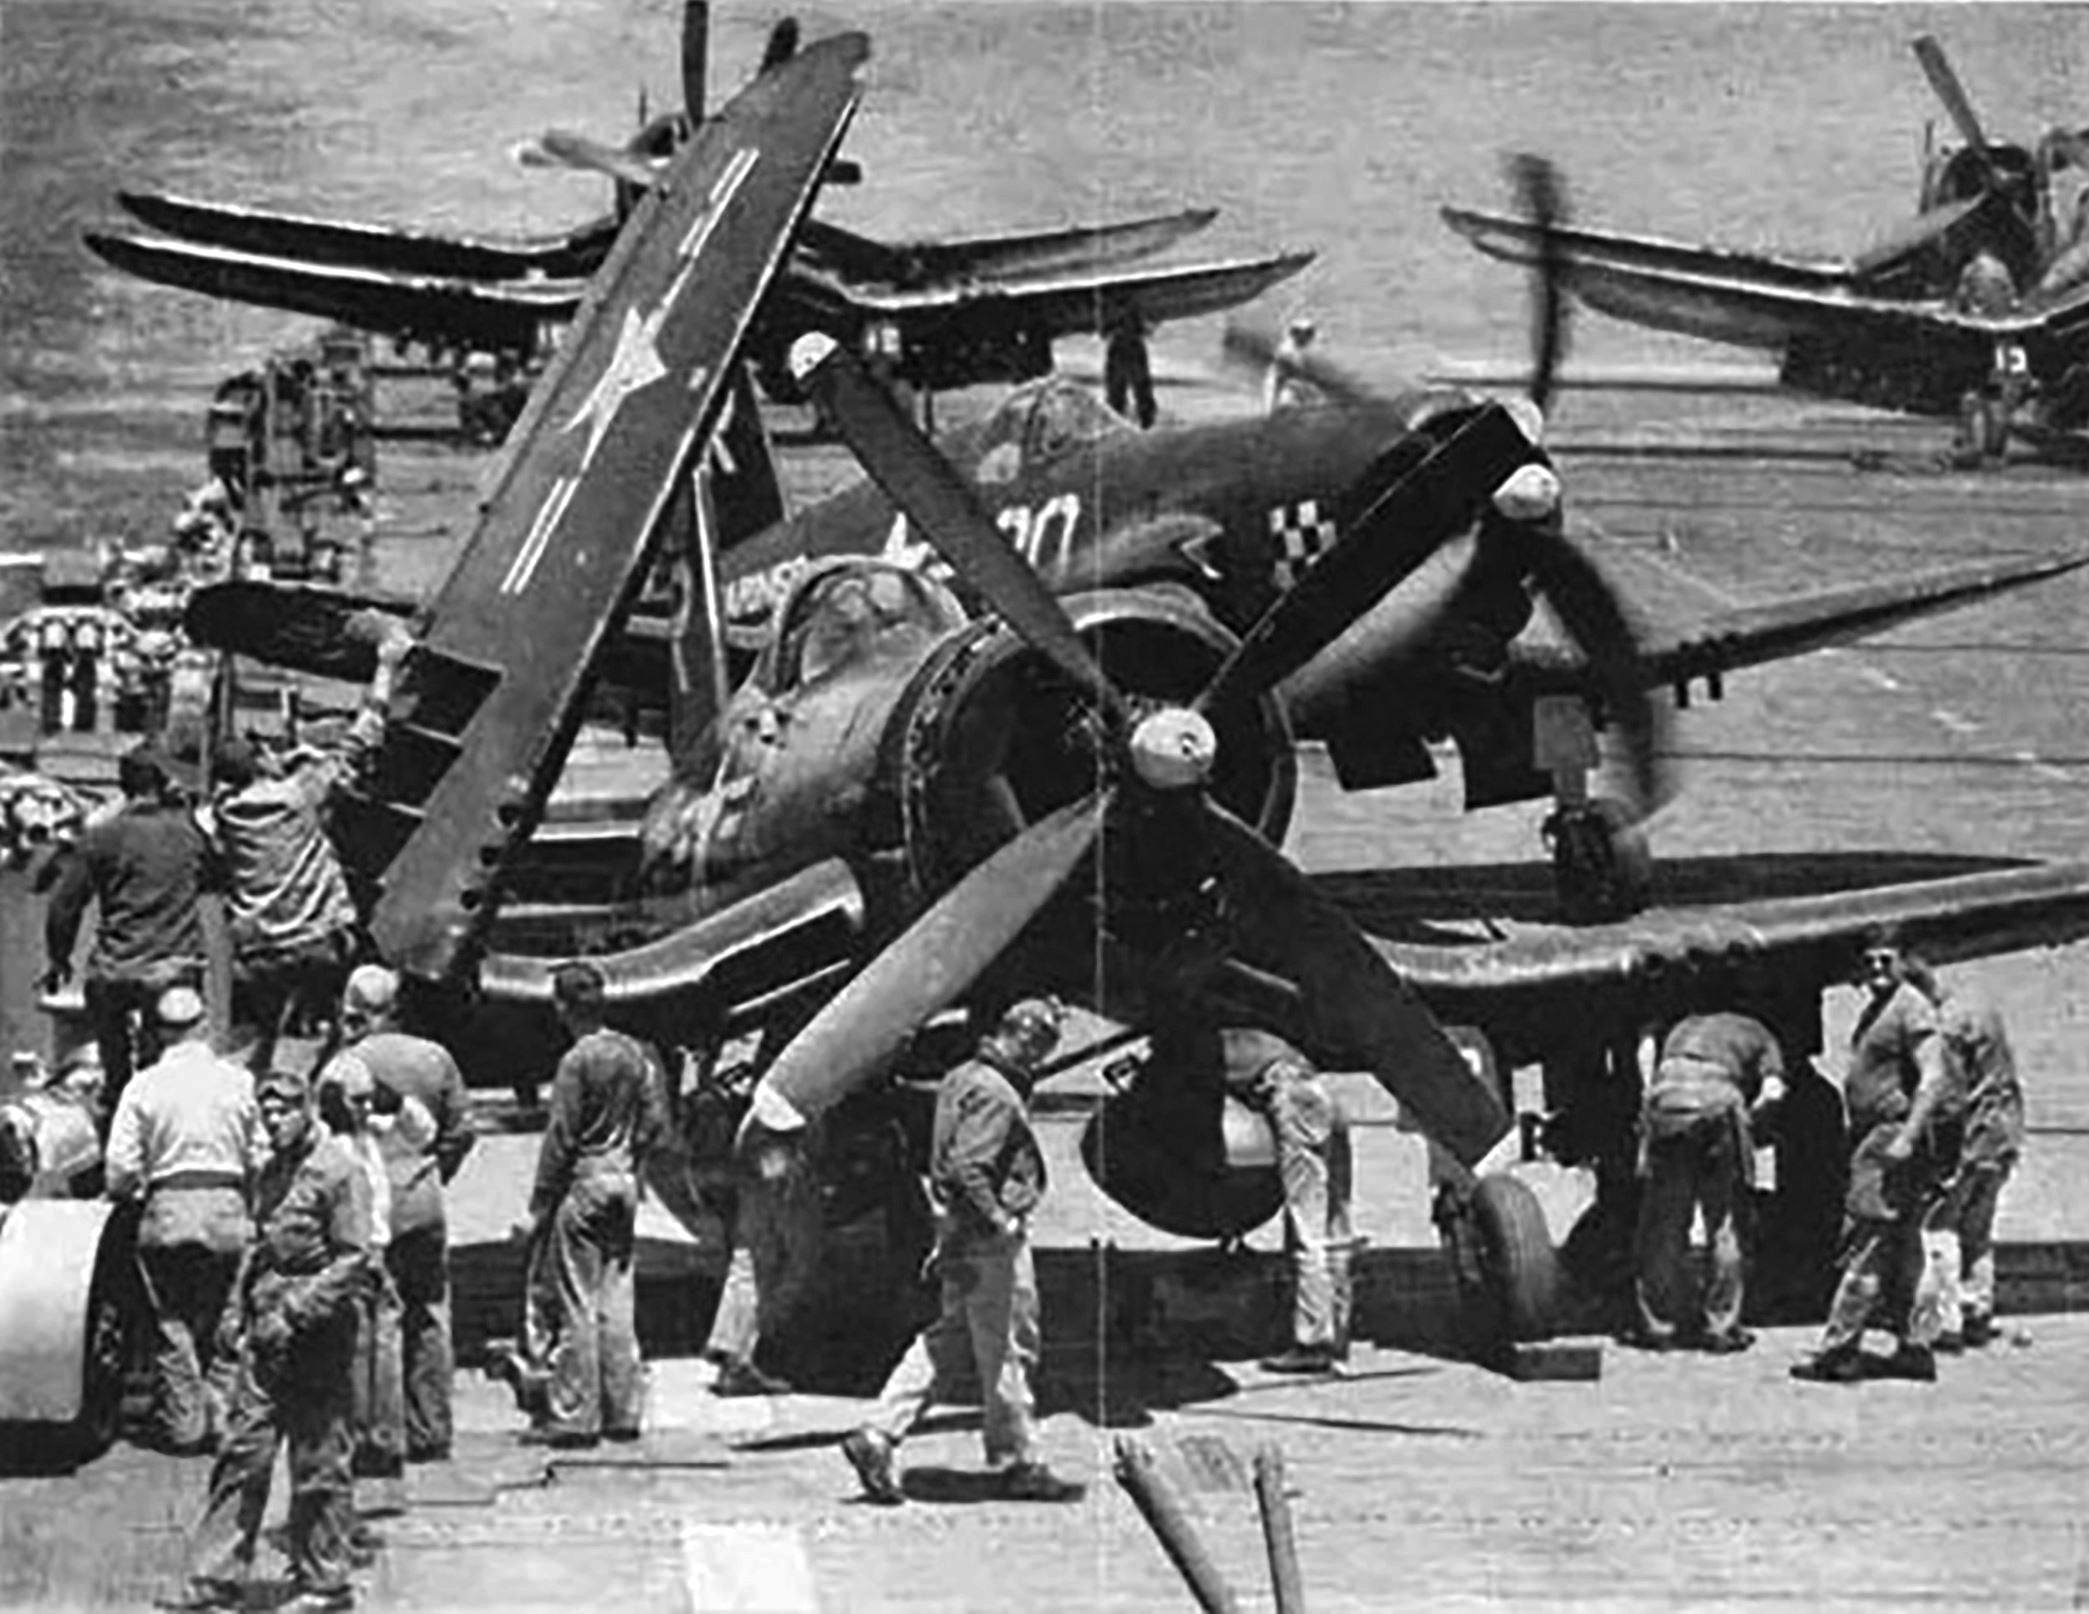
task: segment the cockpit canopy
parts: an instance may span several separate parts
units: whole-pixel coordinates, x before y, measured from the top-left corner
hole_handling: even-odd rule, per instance
[[[1013,390],[985,421],[982,437],[984,448],[977,475],[984,483],[1007,481],[1056,461],[1077,448],[1133,432],[1133,425],[1107,407],[1091,390],[1063,376],[1047,375]]]
[[[916,652],[924,644],[964,624],[967,616],[947,588],[924,572],[873,556],[850,555],[814,562],[793,584],[776,616],[774,630],[757,663],[753,681],[773,697],[826,680],[847,668]]]

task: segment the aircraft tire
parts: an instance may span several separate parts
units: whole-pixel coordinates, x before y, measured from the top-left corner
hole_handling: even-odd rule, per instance
[[[1540,1202],[1525,1182],[1502,1172],[1480,1177],[1471,1197],[1470,1212],[1476,1243],[1479,1293],[1475,1297],[1476,1343],[1484,1349],[1502,1349],[1514,1343],[1541,1340],[1551,1336],[1560,1283],[1558,1258]]]
[[[137,1352],[138,1328],[144,1302],[137,1276],[135,1253],[135,1214],[120,1209],[107,1225],[97,1251],[79,1350],[81,1379],[79,1407],[72,1421],[0,1423],[0,1473],[66,1473],[93,1461],[113,1446],[120,1432],[127,1384]]]

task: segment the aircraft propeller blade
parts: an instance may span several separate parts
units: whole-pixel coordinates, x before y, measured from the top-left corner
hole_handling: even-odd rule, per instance
[[[778,19],[771,29],[758,70],[758,75],[768,72],[788,61],[797,52],[800,36],[799,24],[794,17],[787,15]]]
[[[1566,261],[1558,233],[1566,221],[1564,189],[1556,167],[1545,158],[1523,152],[1507,159],[1510,175],[1522,201],[1524,214],[1538,230],[1538,253],[1535,271],[1532,342],[1533,360],[1527,395],[1542,415],[1548,412],[1568,340],[1568,307],[1565,291]]]
[[[1338,1069],[1368,1069],[1428,1132],[1467,1165],[1477,1163],[1507,1131],[1509,1120],[1501,1099],[1478,1078],[1432,1014],[1343,911],[1317,893],[1298,868],[1247,826],[1215,804],[1206,804],[1212,849],[1228,890],[1229,908],[1249,963],[1295,984],[1302,994],[1316,1057]]]
[[[881,1068],[916,1029],[960,998],[1061,888],[1099,839],[1111,802],[1111,792],[1103,789],[1043,817],[973,868],[819,1010],[777,1058],[759,1082],[750,1119],[774,1130],[788,1130],[816,1118]]]
[[[1988,152],[1988,145],[1972,105],[1938,41],[1933,36],[1923,35],[1914,40],[1912,47],[1933,91],[1946,110],[1968,148],[1979,154],[1987,184],[1992,187],[1998,177]]]
[[[1271,689],[1306,663],[1428,559],[1449,538],[1471,522],[1475,506],[1536,457],[1536,448],[1506,409],[1488,405],[1462,416],[1448,437],[1439,439],[1424,431],[1406,437],[1374,463],[1344,497],[1351,511],[1339,521],[1340,538],[1249,630],[1222,665],[1197,703],[1200,711],[1220,710],[1233,700]]]
[[[680,45],[679,65],[684,114],[692,131],[699,126],[706,116],[708,65],[709,0],[685,0]],[[640,126],[644,127],[646,121],[642,115]]]
[[[575,132],[555,129],[545,132],[533,146],[525,145],[517,154],[526,165],[557,166],[599,172],[642,190],[648,189],[656,182],[657,174],[653,165],[637,156]]]
[[[1124,699],[1076,633],[1058,600],[993,522],[973,489],[917,428],[886,389],[845,349],[827,337],[811,334],[794,345],[791,364],[799,382],[835,426],[874,480],[959,576],[1030,645],[1048,658],[1122,723],[1128,714]]]

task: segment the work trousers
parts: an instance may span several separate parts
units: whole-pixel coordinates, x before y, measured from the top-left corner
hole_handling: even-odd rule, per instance
[[[402,1472],[405,1453],[405,1414],[402,1359],[400,1296],[388,1272],[381,1272],[369,1293],[359,1300],[356,1311],[352,1401],[355,1441],[353,1470],[357,1475],[375,1477],[394,1476]]]
[[[915,1340],[889,1376],[869,1426],[897,1445],[933,1404],[946,1400],[975,1371],[983,1405],[983,1434],[987,1466],[997,1468],[1027,1462],[1033,1457],[1033,1403],[1029,1377],[1040,1353],[1039,1307],[1034,1267],[1026,1230],[1005,1237],[969,1232],[959,1235],[946,1227],[933,1260],[941,1289],[939,1317]]]
[[[1330,1090],[1322,1078],[1291,1078],[1278,1083],[1269,1103],[1279,1173],[1284,1193],[1285,1238],[1292,1283],[1292,1334],[1296,1345],[1340,1350],[1348,1346],[1352,1306],[1351,1151],[1347,1130]]]
[[[642,1420],[643,1370],[635,1327],[635,1245],[636,1179],[630,1172],[600,1168],[582,1169],[559,1202],[551,1228],[549,1252],[559,1314],[550,1355],[550,1431],[560,1437],[637,1434]]]
[[[394,1233],[386,1252],[386,1267],[399,1297],[404,1403],[405,1452],[409,1460],[427,1460],[447,1455],[453,1440],[452,1398],[454,1365],[449,1309],[446,1228],[440,1224]]]
[[[1938,1310],[1924,1288],[1923,1223],[1937,1192],[1940,1162],[1925,1151],[1900,1164],[1886,1160],[1885,1147],[1900,1129],[1897,1122],[1875,1125],[1854,1150],[1842,1248],[1842,1270],[1821,1343],[1822,1355],[1854,1351],[1861,1345],[1865,1329],[1875,1321],[1909,1345],[1932,1346],[1939,1330]]]
[[[1635,1245],[1635,1293],[1640,1331],[1656,1341],[1700,1330],[1692,1314],[1701,1313],[1701,1332],[1715,1338],[1733,1335],[1740,1328],[1745,1292],[1745,1252],[1739,1227],[1746,1182],[1741,1133],[1733,1113],[1718,1110],[1663,1136],[1648,1135],[1642,1150],[1642,1186]],[[1699,1303],[1693,1295],[1691,1232],[1698,1211],[1705,1221],[1709,1261]]]
[[[353,939],[347,932],[336,932],[281,948],[235,953],[232,968],[232,1018],[236,1028],[259,1039],[251,1061],[257,1070],[265,1070],[278,1039],[295,1029],[315,1027],[330,1017],[339,998],[354,949]]]
[[[801,1149],[779,1150],[782,1168],[771,1176],[751,1169],[741,1174],[736,1195],[731,1253],[707,1345],[707,1354],[718,1360],[751,1361],[762,1337],[775,1335],[800,1302],[818,1268],[824,1229],[817,1174]]]
[[[236,1352],[221,1351],[220,1340],[242,1256],[194,1242],[165,1245],[139,1245],[138,1263],[151,1322],[155,1403],[159,1437],[172,1448],[195,1448],[224,1426],[236,1376]]]
[[[1968,1322],[1992,1322],[1995,1300],[1994,1220],[2002,1190],[2014,1168],[2014,1159],[1965,1164],[1953,1187],[1932,1213],[1923,1233],[1925,1256],[1924,1294],[1936,1310],[1940,1332],[1960,1335]]]
[[[347,1320],[315,1329],[296,1342],[278,1369],[259,1373],[250,1345],[241,1352],[225,1433],[212,1469],[207,1508],[191,1542],[189,1563],[191,1580],[243,1581],[251,1572],[257,1539],[266,1513],[277,1448],[287,1442],[291,1491],[287,1548],[297,1589],[331,1593],[349,1585],[349,1539],[353,1523],[352,1479],[354,1326]]]

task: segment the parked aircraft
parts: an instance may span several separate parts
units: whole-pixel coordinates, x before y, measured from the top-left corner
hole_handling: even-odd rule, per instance
[[[1314,254],[1288,253],[1202,264],[1131,267],[1210,225],[1216,210],[1191,209],[1118,223],[943,242],[883,242],[813,219],[799,232],[789,268],[765,311],[748,355],[770,396],[789,402],[794,396],[785,355],[798,335],[821,330],[873,359],[885,376],[927,393],[975,384],[1023,381],[1049,372],[1057,338],[1123,329],[1147,334],[1166,322],[1234,308],[1298,273]],[[625,149],[556,130],[539,143],[544,159],[607,173],[618,187],[615,211],[559,235],[521,239],[475,238],[291,214],[157,194],[119,192],[123,207],[168,240],[90,232],[86,244],[106,261],[133,275],[205,294],[320,317],[448,352],[483,351],[525,364],[543,355],[546,331],[571,319],[632,206],[703,111],[708,6],[696,0],[685,13],[683,73],[688,114],[649,119]],[[796,28],[786,20],[772,37],[770,60],[789,55]]]
[[[846,348],[806,337],[797,372],[907,520],[895,552],[890,519],[848,527],[786,582],[750,675],[727,697],[720,564],[779,536],[739,544],[705,467],[685,530],[678,492],[726,407],[723,383],[793,226],[786,203],[815,185],[861,43],[830,41],[755,88],[677,157],[664,190],[641,202],[591,305],[518,427],[515,452],[448,581],[411,620],[417,640],[349,844],[376,891],[370,930],[385,956],[474,1018],[456,1045],[504,1070],[552,1046],[542,1019],[554,962],[584,951],[602,964],[619,1014],[676,1043],[764,1031],[749,1127],[788,1130],[873,1090],[910,1035],[944,1009],[1052,987],[1136,1028],[1185,999],[1284,1029],[1329,1065],[1374,1073],[1444,1151],[1447,1223],[1470,1228],[1520,1327],[1537,1327],[1551,1250],[1533,1201],[1509,1180],[1469,1176],[1508,1131],[1505,1092],[1465,1052],[1493,1041],[1522,1063],[1652,1015],[1646,980],[1755,943],[1749,908],[1704,926],[1622,926],[1593,943],[1387,955],[1282,855],[1296,765],[1289,693],[1321,663],[1379,678],[1378,697],[1526,676],[1601,702],[1623,729],[1637,798],[1659,795],[1658,745],[1646,688],[1856,629],[1865,615],[1806,613],[1732,646],[1639,639],[1603,577],[1558,530],[1558,482],[1535,440],[1536,415],[1442,393],[1368,409],[1296,410],[1234,438],[1150,438],[1155,464],[1086,550],[1049,551],[1041,506],[994,503],[1019,479],[1030,438],[985,445],[969,476],[931,445]],[[1210,1237],[1242,1232],[1271,1214],[1278,1191],[1267,1167],[1243,1165],[1240,1121],[1204,1073],[1152,1069],[1109,1107],[1092,1160],[1107,1190],[1157,1224]],[[644,811],[555,837],[544,816],[594,678],[611,672],[673,690],[672,774]],[[2089,877],[2040,871],[1954,892],[1930,928],[1973,947],[2089,926]],[[1204,515],[1164,502],[1215,474],[1221,448],[1230,459],[1316,456],[1336,520],[1316,556],[1269,535],[1269,491],[1235,487]],[[1785,997],[1809,1003],[1875,917],[1931,897],[1909,891],[1797,904]],[[359,602],[310,592],[214,596],[241,608],[191,625],[228,648],[296,650],[315,627],[345,629]],[[689,580],[676,621],[641,635],[625,614],[656,552],[686,530]],[[1578,643],[1511,675],[1507,654],[1537,585]],[[1532,1015],[1581,984],[1592,1014],[1547,1046]],[[1427,977],[1484,1035],[1455,1037],[1410,985]],[[557,854],[563,890],[525,901],[530,857]],[[1608,1072],[1578,1069],[1565,1103],[1616,1093]],[[245,638],[211,629],[268,613],[281,613]],[[322,671],[354,662],[320,633]],[[1866,609],[1896,616],[1913,600],[1881,596]],[[1236,570],[1225,546],[1262,534]]]
[[[1940,44],[1924,35],[1912,47],[1964,144],[1932,151],[1925,162],[1916,217],[1852,259],[1794,258],[1558,225],[1459,208],[1443,208],[1444,221],[1488,256],[1534,268],[1547,242],[1566,286],[1590,307],[1637,324],[1778,354],[1783,384],[1802,392],[1910,413],[1960,418],[1966,447],[1980,455],[2000,456],[2013,430],[2033,440],[2089,424],[2089,132],[2052,127],[2031,147],[1989,141]]]

